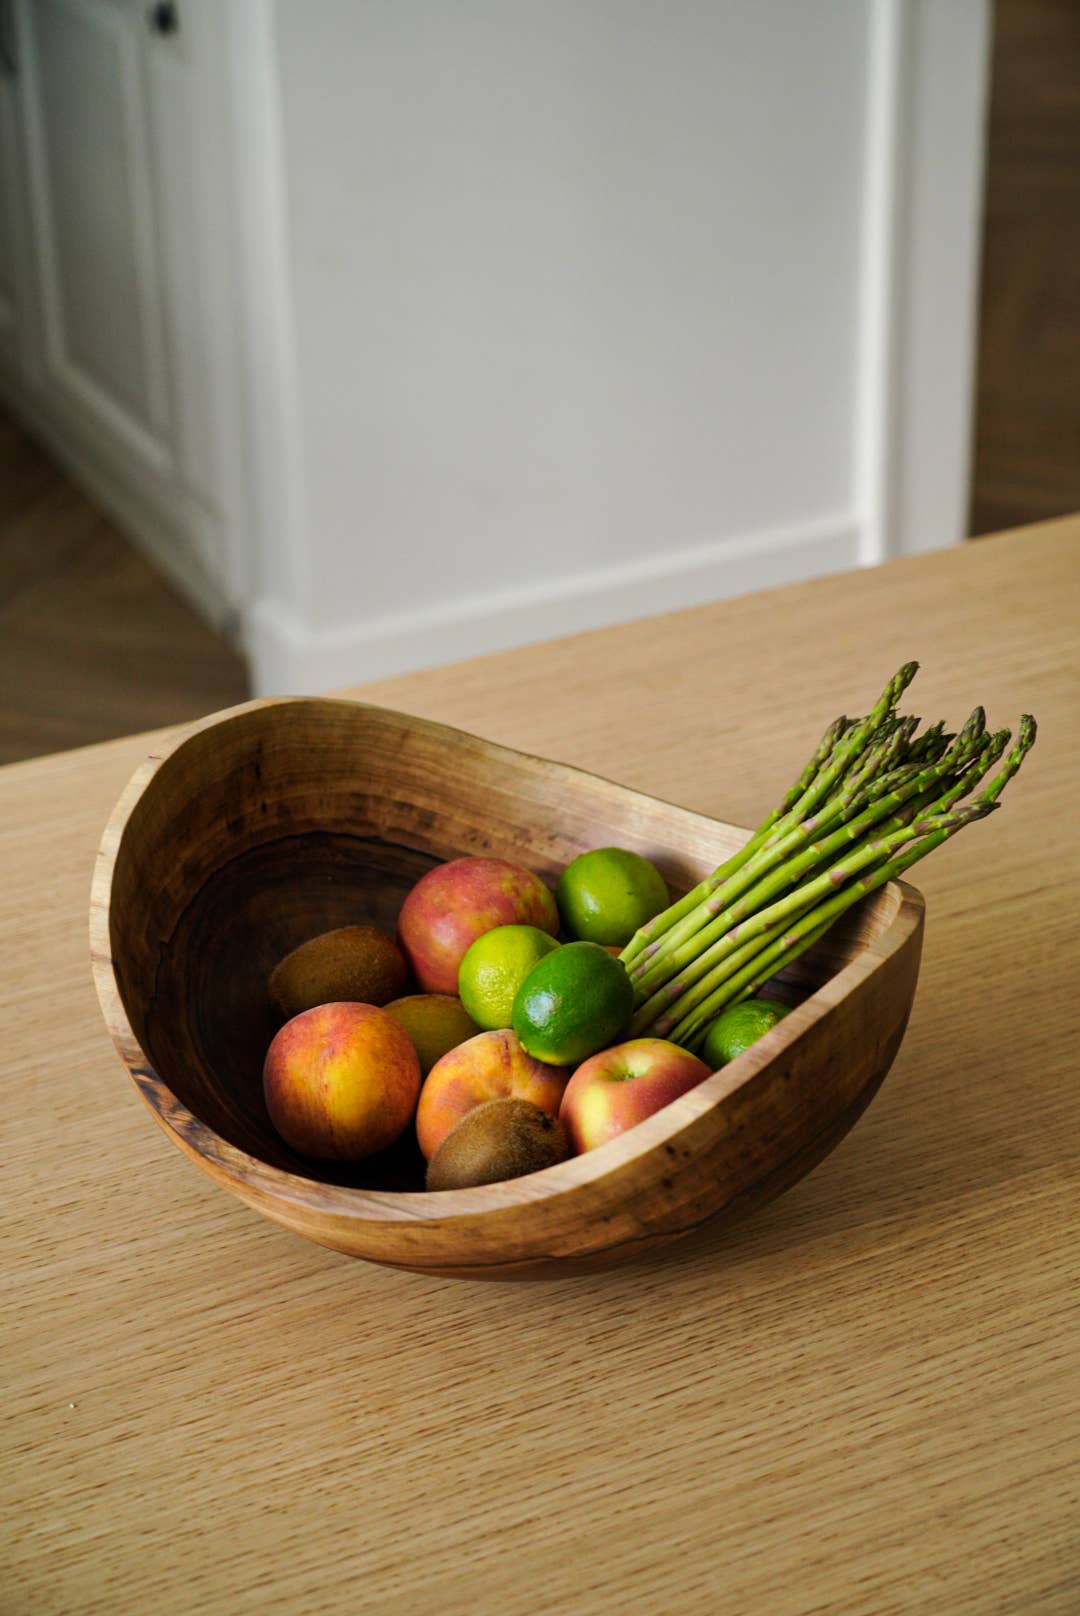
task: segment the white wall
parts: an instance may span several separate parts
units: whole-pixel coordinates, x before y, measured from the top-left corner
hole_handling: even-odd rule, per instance
[[[959,539],[965,474],[987,17],[984,0],[545,0],[249,0],[234,13],[242,68],[238,158],[254,178],[238,217],[246,255],[264,275],[248,327],[256,534],[254,606],[247,623],[258,688],[302,690],[372,676]],[[936,407],[932,444],[913,430],[928,399]]]

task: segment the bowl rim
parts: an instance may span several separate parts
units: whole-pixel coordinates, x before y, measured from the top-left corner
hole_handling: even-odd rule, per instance
[[[284,705],[333,705],[384,713],[431,732],[477,740],[469,731],[384,706],[341,696],[269,696],[238,704],[167,731],[133,772],[109,816],[97,851],[91,885],[89,932],[92,977],[104,1020],[123,1064],[150,1111],[172,1142],[204,1169],[245,1188],[261,1201],[282,1202],[357,1223],[427,1223],[490,1215],[571,1194],[587,1184],[616,1173],[661,1146],[674,1144],[702,1115],[753,1081],[784,1054],[828,1008],[822,1001],[848,997],[904,945],[923,920],[925,905],[921,892],[906,882],[894,879],[877,890],[878,901],[892,904],[883,932],[740,1056],[631,1129],[595,1148],[544,1170],[494,1185],[442,1191],[390,1191],[335,1184],[275,1166],[229,1142],[185,1106],[139,1044],[124,1007],[112,959],[110,924],[111,882],[128,820],[154,777],[167,761],[208,728],[241,721],[260,709]],[[494,750],[598,781],[628,797],[660,804],[681,814],[750,836],[745,828],[665,801],[576,766],[544,758],[495,742],[484,742]]]

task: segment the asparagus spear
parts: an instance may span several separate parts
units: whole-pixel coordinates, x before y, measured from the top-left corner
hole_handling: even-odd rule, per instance
[[[743,847],[689,893],[638,930],[620,956],[627,967],[641,955],[650,953],[657,940],[751,858],[778,820],[788,811],[807,789],[818,771],[831,754],[850,723],[845,715],[841,715],[828,726],[813,754],[777,809],[772,812]]]
[[[939,761],[908,773],[907,781],[878,796],[850,819],[846,815],[862,801],[856,789],[842,794],[818,816],[793,827],[786,836],[761,851],[720,894],[709,897],[666,938],[662,949],[630,973],[637,999],[652,1005],[654,1014],[707,970],[718,956],[715,950],[736,939],[739,924],[789,887],[794,886],[805,873],[869,831],[880,820],[889,819],[908,799],[922,797],[926,805],[939,794],[932,789],[954,772],[965,770],[975,748],[982,748],[981,730],[985,721],[978,708],[966,726]],[[896,831],[910,821],[899,817],[889,826]]]
[[[844,910],[968,825],[992,812],[1036,737],[1035,720],[1024,714],[1015,743],[996,779],[966,806],[956,806],[983,781],[1012,739],[1008,729],[987,734],[984,709],[976,707],[958,733],[947,733],[941,720],[918,736],[918,718],[896,714],[895,704],[918,668],[912,661],[899,668],[866,718],[834,720],[781,802],[738,853],[638,933],[621,955],[635,988],[637,1005],[630,1036],[650,1031],[696,1048],[719,1008],[749,994],[818,939]]]
[[[923,819],[931,812],[940,817],[981,780],[1000,756],[1011,735],[1008,730],[1002,730],[978,743],[980,750],[956,783],[938,797],[934,788],[917,793],[907,811],[896,814],[863,840],[855,850],[860,861],[872,856],[871,849],[880,845],[883,836],[893,836],[918,815]],[[692,1003],[684,991],[705,976],[715,985],[731,970],[733,959],[742,960],[746,951],[735,946],[740,931],[737,927],[677,980],[667,985],[666,995],[655,995],[652,1001],[654,1016],[661,1015],[654,1028],[656,1036],[665,1036],[679,1021],[673,1010],[662,1016],[664,999],[678,998],[678,1008],[685,1011]],[[1014,775],[1035,739],[1035,721],[1026,714],[1022,720],[1018,742],[993,786],[978,799],[976,805],[994,805],[1006,783]],[[922,857],[968,822],[985,815],[966,811],[953,827],[920,843],[915,857]],[[838,845],[845,834],[854,836],[862,827],[855,820],[833,839]],[[763,929],[770,940],[775,936],[776,926],[767,920]],[[897,869],[907,868],[914,859],[904,854]],[[977,734],[979,723],[974,714],[970,734]],[[843,864],[833,871],[834,878],[843,871]],[[728,963],[726,969],[719,964],[726,956]]]
[[[663,963],[679,948],[700,940],[704,928],[713,930],[716,917],[730,909],[735,900],[787,855],[793,838],[805,840],[820,835],[873,792],[875,783],[870,777],[891,752],[891,740],[869,748],[864,764],[833,798],[813,814],[800,819],[794,809],[784,816],[772,815],[735,859],[730,861],[666,913],[667,925],[634,956],[629,948],[621,954],[640,999],[665,975]],[[825,771],[839,778],[836,756]],[[804,792],[798,800],[804,804],[811,798]]]
[[[967,825],[994,811],[998,803],[978,802],[920,823],[924,833],[912,844],[885,857],[838,893],[807,912],[734,975],[719,974],[713,990],[694,1004],[667,1030],[653,1033],[689,1048],[701,1042],[709,1024],[728,1003],[750,996],[782,968],[791,963],[823,935],[847,909],[884,883],[901,875],[905,870]]]
[[[684,1013],[706,996],[701,983],[714,980],[713,970],[743,942],[773,927],[777,921],[804,913],[864,870],[883,863],[908,842],[956,824],[956,828],[976,817],[983,817],[992,805],[984,804],[942,815],[930,815],[883,835],[874,833],[823,872],[793,889],[785,896],[757,907],[749,919],[727,930],[713,947],[697,957],[682,973],[640,1007],[631,1024],[630,1037],[640,1036],[651,1027],[655,1036],[665,1037]]]

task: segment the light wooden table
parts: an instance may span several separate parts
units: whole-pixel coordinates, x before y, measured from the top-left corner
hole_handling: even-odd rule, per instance
[[[637,1268],[552,1285],[488,1286],[386,1272],[316,1248],[263,1221],[216,1188],[167,1145],[120,1068],[99,1016],[87,969],[86,912],[92,858],[107,813],[149,742],[137,737],[0,771],[0,1070],[3,1128],[2,1451],[0,1455],[0,1607],[8,1616],[103,1613],[610,1613],[916,1613],[1039,1616],[1080,1610],[1080,939],[1077,919],[1080,696],[1080,520],[1070,520],[919,559],[370,686],[365,696],[593,769],[696,809],[751,824],[769,807],[831,715],[862,710],[901,659],[921,658],[912,709],[957,720],[979,699],[997,725],[1034,710],[1042,737],[1000,813],[918,867],[929,915],[922,978],[906,1041],[880,1096],[838,1150],[798,1188],[731,1233],[704,1232]]]

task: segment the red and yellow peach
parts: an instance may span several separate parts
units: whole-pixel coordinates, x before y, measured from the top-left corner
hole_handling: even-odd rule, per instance
[[[264,1062],[263,1085],[267,1109],[275,1129],[292,1148],[307,1156],[351,1160],[366,1157],[389,1146],[407,1127],[413,1115],[421,1086],[420,1064],[415,1049],[403,1027],[382,1009],[356,1002],[333,1002],[308,1009],[285,1023],[273,1039]]]
[[[483,1032],[452,1049],[435,1064],[422,1087],[416,1116],[417,1138],[423,1155],[429,1161],[455,1125],[473,1108],[492,1099],[512,1098],[535,1104],[552,1116],[556,1116],[570,1075],[564,1068],[547,1065],[530,1057],[510,1029]]]
[[[498,926],[517,924],[533,925],[555,936],[560,923],[554,896],[535,874],[504,859],[466,856],[436,866],[418,881],[406,898],[399,915],[398,940],[419,986],[427,993],[457,994],[460,962],[475,939]]]

